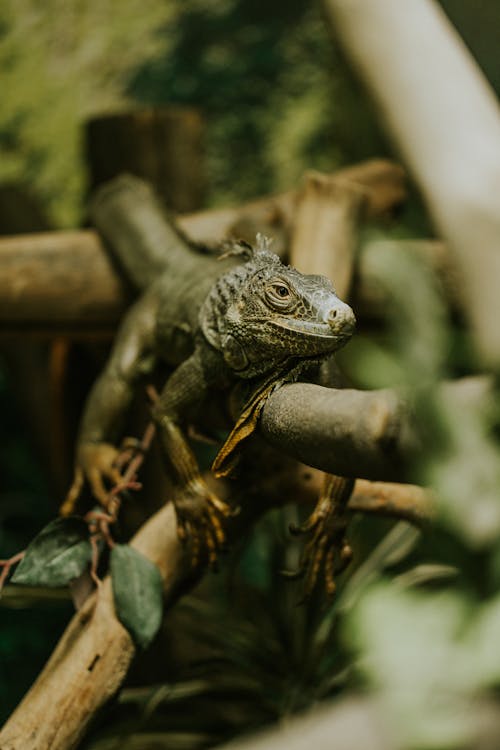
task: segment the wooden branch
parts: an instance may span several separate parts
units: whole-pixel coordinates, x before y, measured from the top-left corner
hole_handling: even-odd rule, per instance
[[[497,369],[500,364],[500,296],[498,292],[500,277],[500,217],[497,197],[500,191],[500,111],[497,98],[471,55],[437,3],[432,0],[412,0],[402,3],[398,0],[323,0],[334,30],[378,105],[385,123],[419,184],[440,235],[448,245],[460,272],[466,311],[471,323],[478,349],[484,361]]]
[[[262,435],[273,445],[304,463],[330,473],[348,477],[359,477],[373,480],[396,481],[411,481],[411,470],[422,449],[415,426],[411,403],[394,390],[359,391],[350,389],[337,390],[308,383],[287,384],[270,396],[263,410],[260,425]],[[493,387],[492,379],[485,376],[460,380],[441,385],[441,395],[453,400],[459,410],[463,401],[480,398]]]
[[[283,252],[287,237],[295,217],[295,206],[298,195],[297,191],[291,191],[279,195],[262,198],[240,207],[206,211],[178,218],[179,226],[195,240],[214,244],[225,237],[238,237],[253,243],[257,231],[276,237],[274,252]],[[338,170],[335,174],[335,178],[358,186],[366,192],[366,201],[364,211],[365,218],[376,218],[391,212],[406,199],[407,194],[404,169],[396,163],[383,159],[375,159]]]
[[[0,747],[5,750],[71,750],[83,736],[94,715],[120,688],[136,651],[130,636],[115,617],[110,582],[107,578],[97,595],[88,600],[80,611],[75,614],[44,669],[23,700],[0,732]],[[197,577],[187,572],[184,550],[177,537],[173,505],[165,506],[144,524],[131,542],[132,546],[158,565],[163,579],[167,605],[174,602],[180,590],[196,581]],[[229,538],[235,539],[264,511],[275,505],[282,505],[285,499],[315,502],[320,481],[319,472],[309,471],[306,467],[295,465],[294,474],[287,470],[283,483],[273,475],[261,487],[253,486],[241,498],[242,511],[229,528]],[[380,516],[386,505],[388,516],[399,503],[408,510],[407,517],[420,523],[430,512],[428,495],[419,487],[381,484],[358,481],[349,505],[355,511],[375,510]],[[234,484],[227,482],[212,484],[222,498],[234,492]]]
[[[371,482],[358,478],[348,504],[349,510],[365,514],[389,517],[400,520],[405,520],[416,526],[422,526],[433,520],[436,516],[435,501],[430,491],[416,485],[408,484],[377,482]]]
[[[113,328],[125,309],[127,297],[122,281],[114,270],[100,240],[94,231],[49,232],[4,238],[0,240],[0,318],[3,328],[43,329],[48,327],[52,329],[108,326]]]
[[[435,517],[435,499],[432,492],[417,485],[392,482],[375,482],[362,479],[357,479],[348,504],[349,509],[353,512],[405,520],[419,527],[429,524]],[[248,501],[253,503],[262,491],[272,506],[278,506],[284,502],[283,498],[288,498],[299,504],[314,505],[319,497],[324,479],[324,472],[301,463],[288,461],[281,471],[277,471],[267,482],[260,482],[257,488],[248,492]]]
[[[290,264],[305,273],[325,275],[333,281],[338,295],[341,299],[346,300],[350,290],[353,272],[360,214],[367,196],[367,190],[357,183],[338,176],[329,176],[311,172],[306,174],[302,191],[298,195],[291,243],[290,256]]]
[[[126,309],[130,295],[111,262],[97,234],[92,230],[24,235],[0,239],[0,335],[18,335],[21,330],[27,333],[51,335],[60,331],[70,332],[73,336],[102,334],[109,336]],[[367,271],[369,254],[375,249],[375,243],[369,243],[360,249],[353,294],[353,305],[358,319],[378,317],[386,310],[386,296]],[[445,247],[441,242],[425,241],[397,241],[403,253],[407,248],[421,255],[437,272],[452,301],[461,307],[461,288]]]
[[[96,234],[91,231],[76,232],[52,232],[4,238],[0,240],[0,317],[2,333],[29,329],[33,331],[62,330],[75,332],[87,328],[111,330],[121,316],[128,301],[128,294]],[[147,222],[141,221],[144,235],[141,239],[149,248],[158,246],[158,236],[154,235],[155,227],[165,227],[159,236],[164,237],[169,227],[174,231],[177,227],[195,240],[201,242],[220,241],[238,229],[246,227],[253,242],[257,231],[272,234],[288,231],[297,193],[291,192],[284,195],[261,200],[238,208],[179,217],[175,224],[166,221],[158,206],[151,206],[151,230],[146,234]],[[366,186],[369,211],[375,213],[388,210],[405,196],[404,175],[400,167],[386,161],[375,161],[342,170],[337,175]]]

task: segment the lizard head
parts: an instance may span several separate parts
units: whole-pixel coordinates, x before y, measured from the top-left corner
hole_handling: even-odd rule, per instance
[[[210,343],[222,353],[227,364],[240,377],[246,378],[269,371],[288,360],[315,359],[333,353],[347,342],[354,331],[355,319],[352,309],[338,298],[331,283],[325,276],[305,275],[282,263],[279,257],[269,251],[269,240],[259,235],[255,249],[245,244],[235,244],[226,254],[242,254],[246,262],[236,266],[219,278],[207,297],[200,314],[201,329]]]

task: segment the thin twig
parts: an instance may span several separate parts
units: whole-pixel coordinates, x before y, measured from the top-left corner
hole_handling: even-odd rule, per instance
[[[25,555],[25,550],[24,550],[5,560],[0,560],[0,566],[2,570],[0,574],[0,591],[1,591],[6,581],[12,567],[16,564],[22,560]]]

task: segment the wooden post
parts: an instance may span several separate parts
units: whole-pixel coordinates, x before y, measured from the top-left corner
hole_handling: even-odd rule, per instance
[[[169,107],[164,109],[153,108],[93,118],[86,125],[86,156],[90,172],[90,186],[91,190],[124,172],[129,172],[150,182],[162,199],[171,209],[181,212],[195,211],[203,203],[204,189],[202,139],[203,124],[199,112],[193,108]]]
[[[358,184],[347,179],[311,172],[306,174],[303,188],[298,198],[290,256],[291,264],[306,273],[326,275],[334,284],[338,296],[344,301],[349,295],[354,265],[360,214],[367,191]]]

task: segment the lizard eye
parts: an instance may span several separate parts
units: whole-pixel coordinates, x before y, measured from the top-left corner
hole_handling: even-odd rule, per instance
[[[269,303],[275,308],[279,310],[285,310],[295,303],[295,299],[291,290],[284,282],[278,281],[274,281],[267,286],[266,291],[266,296]]]
[[[274,285],[274,289],[278,296],[283,299],[290,296],[290,292],[289,292],[288,288],[282,285]]]

